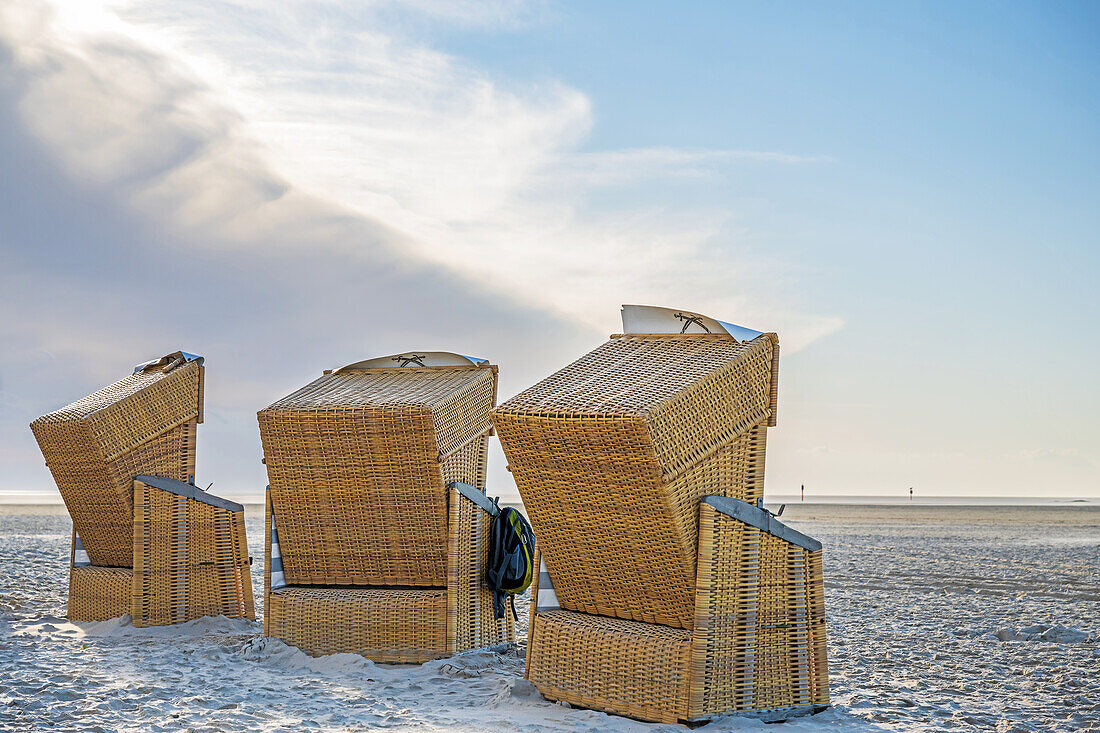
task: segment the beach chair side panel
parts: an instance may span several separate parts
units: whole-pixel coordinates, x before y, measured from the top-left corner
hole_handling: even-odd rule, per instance
[[[705,502],[700,506],[700,543],[696,621],[693,644],[692,719],[703,719],[730,712],[751,712],[773,720],[808,713],[828,705],[828,677],[820,543],[782,525],[764,511],[738,502],[756,525],[734,518]]]
[[[134,626],[168,625],[206,616],[220,615],[253,619],[255,615],[248,556],[244,533],[243,511],[236,511],[217,506],[134,480],[135,516],[133,525],[134,563],[132,586],[132,613]]]
[[[448,642],[451,653],[514,641],[514,621],[509,613],[500,621],[494,618],[493,592],[486,586],[485,577],[489,554],[491,519],[488,513],[453,489],[451,496],[451,541],[448,570]]]
[[[754,706],[755,660],[761,530],[723,515],[705,503],[700,505],[699,554],[696,593],[696,611],[692,653],[692,683],[690,719],[704,719],[726,713],[752,710]]]
[[[812,675],[813,704],[818,708],[830,705],[824,587],[822,550],[806,551],[806,562],[809,569],[807,592],[809,596],[809,624],[813,654],[811,671]]]

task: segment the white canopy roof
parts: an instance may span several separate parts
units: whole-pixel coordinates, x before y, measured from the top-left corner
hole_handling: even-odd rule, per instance
[[[622,317],[624,333],[647,334],[681,333],[726,333],[738,341],[748,341],[764,334],[761,332],[684,310],[642,305],[622,305]]]
[[[412,351],[404,353],[373,358],[350,364],[335,370],[336,373],[347,370],[424,366],[429,367],[447,367],[476,366],[488,364],[487,360],[475,357],[466,356],[450,352],[430,351]]]

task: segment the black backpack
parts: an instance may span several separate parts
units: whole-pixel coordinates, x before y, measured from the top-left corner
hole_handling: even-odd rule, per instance
[[[489,560],[486,574],[487,583],[494,592],[494,617],[498,620],[503,619],[505,614],[505,595],[510,603],[513,616],[518,621],[514,603],[515,595],[524,592],[530,585],[537,570],[534,566],[535,535],[530,525],[520,512],[510,506],[500,510],[496,499],[492,499],[468,484],[454,481],[451,485],[486,510],[491,516]]]
[[[527,520],[515,508],[507,507],[499,511],[491,526],[488,577],[490,586],[494,591],[494,617],[499,620],[504,618],[504,596],[508,597],[514,619],[518,620],[514,602],[515,595],[523,592],[530,586],[535,572],[534,563],[535,536]]]

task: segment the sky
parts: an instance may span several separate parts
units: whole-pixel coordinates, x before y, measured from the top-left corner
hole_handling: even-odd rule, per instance
[[[620,303],[683,308],[781,336],[779,423],[769,434],[766,490],[771,493],[886,495],[1100,497],[1100,72],[1100,7],[1094,3],[703,3],[352,1],[0,0],[0,501],[59,498],[28,427],[33,419],[126,375],[133,364],[182,348],[207,358],[206,422],[199,430],[198,481],[221,495],[255,500],[266,485],[255,412],[327,370],[365,358],[415,349],[454,351],[486,357],[500,366],[500,396],[507,399],[618,332]],[[500,450],[490,456],[490,493],[515,496]]]

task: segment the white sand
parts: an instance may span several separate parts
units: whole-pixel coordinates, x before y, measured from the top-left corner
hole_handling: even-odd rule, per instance
[[[700,729],[705,731],[958,730],[1010,731],[1100,729],[1100,510],[1091,509],[833,508],[791,507],[783,518],[825,541],[833,710],[776,726],[728,716]],[[30,507],[0,507],[0,728],[16,730],[370,730],[375,729],[633,731],[686,730],[677,726],[651,725],[547,702],[522,677],[522,649],[502,648],[467,653],[419,666],[376,665],[353,654],[314,658],[262,634],[261,623],[209,618],[170,628],[135,629],[124,619],[76,626],[63,619],[69,523],[65,514],[37,513]],[[262,559],[262,518],[248,517],[252,555]],[[253,565],[258,600],[261,595],[262,566]]]

